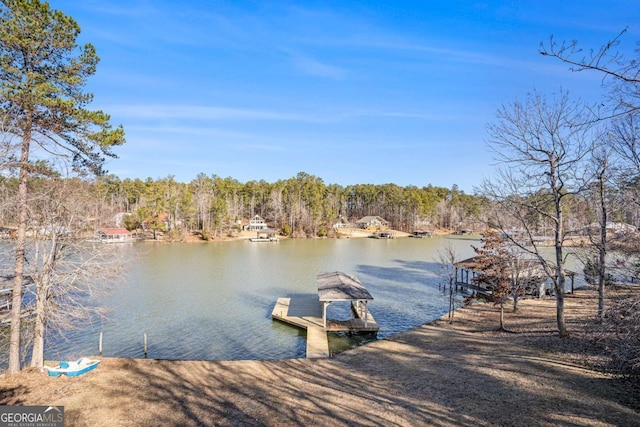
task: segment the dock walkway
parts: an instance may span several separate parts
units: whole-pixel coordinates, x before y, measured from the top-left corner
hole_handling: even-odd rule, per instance
[[[330,357],[327,335],[323,324],[322,313],[322,306],[317,298],[312,295],[308,296],[291,298],[278,298],[272,314],[272,318],[307,330],[307,335],[306,358],[315,358]]]
[[[327,332],[377,332],[380,328],[369,310],[361,306],[358,311],[352,303],[352,310],[355,316],[348,320],[340,320],[328,319],[325,329],[322,314],[323,308],[321,302],[313,295],[288,298],[278,298],[272,313],[272,318],[279,321],[307,330],[306,358],[321,358],[330,356]]]
[[[461,290],[486,297],[492,296],[492,291],[479,286],[463,282],[456,282],[456,291],[459,287]]]

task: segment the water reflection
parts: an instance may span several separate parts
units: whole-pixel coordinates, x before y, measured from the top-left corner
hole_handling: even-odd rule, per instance
[[[247,241],[188,244],[160,244],[146,243],[122,245],[119,250],[131,252],[128,257],[134,261],[125,281],[109,295],[92,302],[112,310],[106,319],[98,319],[65,337],[50,335],[47,340],[46,359],[69,359],[98,353],[98,335],[103,332],[103,355],[111,357],[143,357],[143,333],[148,335],[148,354],[149,358],[227,360],[254,359],[275,359],[304,357],[306,344],[304,331],[271,320],[271,312],[278,297],[316,293],[315,275],[323,272],[342,271],[356,275],[375,299],[368,305],[380,327],[378,338],[383,338],[425,323],[446,314],[449,296],[439,289],[439,251],[450,242],[461,259],[474,255],[470,244],[478,245],[478,241],[463,237],[435,237],[430,239],[398,239],[388,240],[366,239],[284,240],[277,244],[253,244]],[[332,352],[353,345],[352,341],[339,336],[332,336]],[[348,315],[349,305],[330,305],[336,317]]]

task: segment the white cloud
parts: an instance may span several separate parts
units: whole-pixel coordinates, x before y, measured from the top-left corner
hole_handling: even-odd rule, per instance
[[[245,120],[249,119],[256,120],[305,120],[304,116],[294,114],[263,110],[205,106],[195,105],[166,105],[133,104],[129,105],[113,105],[109,107],[108,111],[114,115],[121,115],[129,118],[146,119],[182,119],[205,120]]]
[[[322,62],[308,56],[300,55],[295,55],[293,58],[293,63],[296,68],[306,74],[313,76],[336,79],[342,79],[346,76],[347,72],[342,68]]]

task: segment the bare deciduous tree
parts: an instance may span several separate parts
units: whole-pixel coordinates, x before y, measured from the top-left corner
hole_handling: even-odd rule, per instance
[[[65,180],[49,180],[37,192],[37,196],[31,204],[29,248],[26,252],[26,273],[34,280],[34,297],[33,307],[35,314],[29,323],[31,329],[32,349],[31,366],[41,368],[44,362],[45,340],[47,333],[56,332],[62,337],[70,330],[79,329],[85,322],[103,310],[90,303],[91,299],[104,294],[116,280],[120,279],[124,261],[124,252],[111,245],[87,242],[83,235],[86,216],[82,209],[88,205],[85,200],[80,200],[70,182]]]
[[[603,321],[605,313],[605,288],[607,273],[606,268],[608,245],[608,232],[607,228],[611,206],[609,199],[612,169],[611,161],[612,157],[611,140],[604,135],[594,141],[595,143],[592,149],[591,160],[591,164],[593,179],[593,183],[591,187],[591,198],[594,205],[592,209],[596,214],[598,229],[596,234],[598,238],[593,238],[591,232],[588,233],[591,238],[593,248],[597,254],[597,265],[598,309],[597,318]]]
[[[456,278],[456,269],[455,264],[459,261],[457,253],[451,244],[447,244],[443,249],[438,252],[441,269],[441,277],[446,280],[448,286],[449,306],[448,319],[449,323],[452,323],[454,318]],[[446,284],[444,289],[446,290]]]
[[[490,137],[489,146],[494,150],[497,159],[503,166],[493,181],[485,181],[479,191],[493,201],[493,206],[500,212],[494,216],[490,225],[505,232],[513,243],[539,260],[546,274],[553,281],[556,298],[556,313],[558,332],[562,337],[568,334],[564,315],[565,269],[566,254],[565,247],[566,226],[565,221],[565,209],[570,198],[582,190],[584,162],[589,152],[590,129],[587,108],[581,103],[571,101],[567,93],[562,92],[550,101],[534,91],[523,101],[514,101],[511,105],[502,107],[497,113],[497,121],[488,127]],[[552,224],[553,259],[547,259],[541,250],[534,221],[538,217]],[[514,238],[511,228],[515,225],[519,228],[518,238]]]
[[[623,36],[627,31],[627,27],[605,44],[596,49],[592,49],[585,53],[576,40],[569,42],[563,41],[558,43],[552,36],[547,44],[542,43],[539,51],[542,55],[555,58],[569,65],[572,71],[593,71],[603,74],[603,84],[608,84],[610,88],[610,96],[614,103],[611,113],[593,118],[597,120],[620,116],[640,111],[640,62],[637,58],[627,59],[618,50]]]

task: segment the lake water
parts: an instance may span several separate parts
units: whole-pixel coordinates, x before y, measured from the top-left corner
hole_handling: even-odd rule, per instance
[[[116,246],[132,261],[124,281],[96,304],[111,308],[107,318],[88,324],[64,337],[48,336],[45,359],[69,359],[98,353],[99,333],[103,331],[103,355],[109,357],[143,357],[143,333],[148,335],[148,358],[223,360],[304,358],[306,344],[304,331],[272,320],[271,313],[277,298],[298,295],[317,295],[316,275],[323,272],[340,271],[356,275],[375,299],[368,306],[380,327],[377,338],[383,338],[428,322],[447,313],[449,297],[438,287],[445,280],[440,277],[439,252],[450,243],[461,260],[474,255],[471,244],[478,246],[480,240],[463,236],[440,236],[426,239],[401,238],[388,240],[366,239],[289,239],[276,243],[252,243],[248,241],[216,242],[197,244],[136,243]],[[348,304],[336,303],[329,306],[329,316],[337,318],[348,317]],[[353,342],[333,335],[330,345],[334,352]]]
[[[438,288],[443,281],[440,275],[439,253],[449,242],[462,259],[475,255],[470,244],[479,245],[479,240],[466,237],[445,236],[423,239],[403,238],[387,240],[367,239],[290,239],[275,243],[254,243],[243,241],[184,244],[141,243],[120,245],[119,250],[130,251],[133,261],[125,280],[98,304],[111,309],[108,318],[71,333],[65,338],[49,337],[45,358],[55,360],[97,354],[99,335],[103,331],[103,355],[111,357],[143,357],[143,333],[148,336],[148,358],[223,360],[304,358],[306,345],[305,331],[271,320],[271,313],[277,298],[298,295],[317,295],[316,275],[323,272],[340,271],[356,275],[375,299],[368,305],[380,328],[378,339],[421,325],[447,313],[449,296]],[[339,318],[348,317],[349,304],[335,303],[329,306],[329,316]],[[338,350],[351,342],[334,335],[330,344],[333,350]]]
[[[47,337],[45,358],[50,360],[71,359],[98,354],[99,334],[103,332],[103,356],[144,358],[143,335],[148,334],[148,358],[208,360],[282,359],[304,357],[306,345],[305,331],[270,319],[277,298],[299,295],[317,295],[316,275],[323,272],[340,271],[356,275],[375,299],[367,305],[381,328],[376,338],[384,338],[431,321],[447,313],[449,296],[443,291],[439,255],[447,245],[452,245],[460,260],[475,255],[471,245],[480,246],[479,238],[463,236],[438,236],[424,239],[402,238],[388,240],[366,239],[286,239],[276,243],[256,243],[242,241],[183,244],[148,243],[114,244],[109,249],[121,252],[131,261],[127,275],[109,294],[92,303],[110,310],[106,318],[82,325],[78,330],[66,333],[64,337],[51,334]],[[346,337],[330,333],[330,349],[335,352],[374,338],[367,336]],[[335,303],[329,306],[329,318],[349,318],[348,303]],[[0,354],[0,368],[6,366],[6,354]],[[462,297],[457,295],[456,304],[461,305]]]

